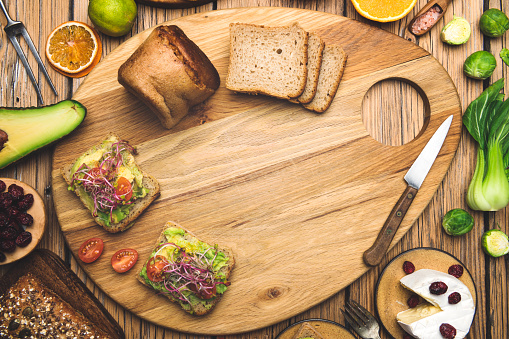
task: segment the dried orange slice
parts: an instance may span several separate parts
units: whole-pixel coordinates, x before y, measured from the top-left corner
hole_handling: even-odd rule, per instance
[[[381,22],[392,22],[403,18],[412,10],[416,3],[416,0],[351,0],[358,13],[371,20]]]
[[[102,44],[96,31],[91,27],[84,23],[73,21],[69,21],[60,25],[53,30],[48,37],[46,45],[46,56],[53,68],[64,75],[75,78],[87,75],[100,60],[102,52]]]

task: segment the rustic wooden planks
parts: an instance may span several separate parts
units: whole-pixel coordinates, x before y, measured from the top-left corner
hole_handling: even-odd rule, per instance
[[[479,291],[486,294],[480,300],[478,311],[469,338],[509,338],[507,322],[508,314],[507,259],[486,259],[479,246],[479,236],[496,222],[507,232],[508,215],[504,211],[486,214],[486,224],[484,213],[474,212],[477,227],[470,234],[458,239],[449,237],[441,233],[440,222],[444,213],[451,208],[460,207],[466,208],[465,198],[467,186],[473,171],[475,159],[475,148],[467,133],[463,132],[461,142],[456,156],[442,186],[429,206],[410,230],[388,254],[385,263],[403,250],[428,245],[444,249],[459,257],[469,268],[473,274]],[[453,1],[442,21],[428,34],[418,39],[417,43],[437,58],[448,71],[458,90],[463,108],[483,90],[482,82],[465,79],[461,71],[462,61],[472,52],[483,49],[484,40],[477,28],[477,21],[483,10],[483,2],[475,0]],[[328,0],[220,0],[211,4],[188,10],[166,10],[140,5],[138,19],[131,35],[173,18],[210,10],[215,7],[219,9],[252,6],[278,6],[310,9],[347,16],[400,35],[413,15],[426,4],[427,0],[419,0],[409,17],[395,23],[383,24],[368,21],[357,14],[349,0],[338,1]],[[80,268],[68,251],[53,210],[48,211],[49,217],[48,231],[40,246],[50,249],[66,260],[106,306],[108,310],[123,327],[127,338],[207,338],[211,337],[181,334],[156,326],[133,315],[119,306],[97,288]],[[56,25],[71,19],[89,22],[86,14],[87,0],[46,0],[38,2],[25,0],[7,0],[6,4],[12,16],[24,22],[39,50],[43,49],[45,38]],[[339,309],[349,297],[359,301],[373,311],[374,285],[383,264],[371,270],[347,288],[307,311],[273,326],[241,335],[231,335],[228,339],[274,338],[285,326],[298,320],[313,317],[322,317],[345,323]],[[21,107],[36,105],[36,95],[29,80],[5,36],[1,30],[0,51],[0,79],[0,105]],[[20,179],[35,187],[44,199],[47,206],[53,205],[51,191],[44,191],[50,184],[52,146],[39,151],[2,171],[0,175]],[[472,24],[473,32],[471,40],[465,46],[451,47],[443,45],[438,38],[439,31],[443,25],[451,19],[453,14],[466,17]],[[70,80],[49,69],[50,74],[59,92],[58,98],[53,97],[42,75],[38,73],[46,102],[51,103],[71,96],[83,80]],[[129,37],[111,38],[101,35],[105,46],[103,57]],[[495,55],[502,46],[507,46],[507,35],[500,39],[488,41]],[[493,78],[507,77],[507,68],[497,59],[499,63]],[[486,2],[488,7],[499,7],[507,12],[508,0]],[[387,137],[397,143],[412,136],[392,135],[392,131]],[[405,90],[385,89],[406,97]],[[35,69],[35,60],[29,56],[29,61]],[[0,23],[6,23],[0,14]],[[389,338],[383,332],[382,338]]]

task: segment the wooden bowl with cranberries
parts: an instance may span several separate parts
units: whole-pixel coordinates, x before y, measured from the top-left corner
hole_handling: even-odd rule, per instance
[[[35,189],[28,185],[18,180],[7,178],[0,178],[0,265],[4,265],[15,261],[22,258],[31,252],[37,245],[41,239],[46,227],[46,214],[44,202]]]

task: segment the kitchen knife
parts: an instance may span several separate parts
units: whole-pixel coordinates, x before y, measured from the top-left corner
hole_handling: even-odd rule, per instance
[[[449,130],[453,117],[452,115],[445,120],[433,135],[405,175],[404,179],[407,183],[407,187],[389,215],[373,245],[369,249],[364,252],[363,258],[365,263],[370,266],[377,266],[386,252],[393,238],[412,202],[434,162],[441,148]]]

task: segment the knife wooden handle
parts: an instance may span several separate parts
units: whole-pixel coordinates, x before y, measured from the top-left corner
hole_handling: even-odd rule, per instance
[[[412,202],[418,190],[410,186],[408,186],[389,215],[373,245],[369,249],[364,252],[363,259],[368,266],[374,266],[378,265],[386,252],[393,238]]]

